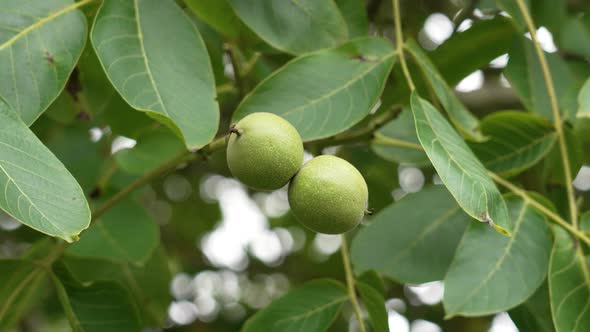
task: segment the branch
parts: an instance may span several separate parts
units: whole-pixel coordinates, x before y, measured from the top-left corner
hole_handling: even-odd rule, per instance
[[[208,154],[225,146],[225,137],[222,137],[215,140],[208,145],[194,152],[184,151],[176,156],[167,161],[166,161],[157,168],[145,174],[118,192],[92,213],[92,221],[95,221],[105,213],[112,207],[136,189],[150,182],[154,179],[173,169],[183,162],[194,160],[196,156],[195,153]]]
[[[347,240],[344,234],[342,234],[341,239],[341,252],[344,266],[349,299],[353,307],[359,326],[361,332],[366,332],[362,316],[361,309],[356,296],[354,275],[353,275],[349,257],[348,252]]]
[[[563,131],[563,125],[561,117],[557,98],[550,70],[544,53],[539,44],[536,34],[536,28],[524,1],[525,0],[515,0],[525,20],[533,42],[542,71],[550,101],[553,116],[554,124],[558,138],[560,152],[563,165],[571,222],[576,229],[578,228],[577,208],[575,200],[575,196],[572,181],[572,176],[570,166],[570,162],[568,158],[568,152]]]

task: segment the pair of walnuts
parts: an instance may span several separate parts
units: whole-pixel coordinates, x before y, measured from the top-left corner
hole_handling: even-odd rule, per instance
[[[249,187],[260,190],[277,190],[289,182],[288,197],[293,214],[305,226],[316,232],[330,234],[340,234],[352,229],[363,219],[368,203],[368,189],[364,178],[356,168],[344,159],[329,155],[322,155],[314,158],[302,166],[304,153],[302,140],[298,132],[289,122],[274,114],[261,112],[248,115],[231,128],[227,148],[227,162],[232,175]]]

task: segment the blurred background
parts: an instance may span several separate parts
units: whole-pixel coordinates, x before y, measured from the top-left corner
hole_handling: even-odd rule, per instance
[[[286,188],[272,192],[253,192],[231,177],[226,167],[223,152],[217,152],[201,160],[182,166],[138,192],[136,196],[160,227],[162,250],[171,272],[162,291],[168,298],[166,331],[237,331],[248,317],[290,289],[312,279],[325,277],[343,280],[344,276],[340,253],[340,237],[312,233],[295,221],[289,210]],[[152,125],[150,120],[122,105],[110,107],[103,115],[87,119],[63,96],[33,127],[36,133],[68,167],[88,192],[99,198],[122,187],[133,178],[133,165],[126,166],[123,156],[117,169],[112,163],[112,155],[135,153],[139,155],[159,158],[158,145],[142,144],[144,128]],[[418,285],[402,285],[383,279],[383,286],[386,291],[390,330],[396,332],[483,331],[496,332],[518,332],[507,312],[488,317],[443,319],[442,300],[444,285],[441,281]],[[482,21],[506,14],[498,9],[493,1],[441,0],[402,1],[404,33],[415,38],[425,50],[434,51],[448,39]],[[354,163],[364,175],[370,187],[370,206],[377,211],[410,193],[419,191],[427,184],[441,184],[437,175],[419,165],[395,163],[363,144],[306,150],[306,160],[318,154],[336,154]],[[458,80],[455,89],[462,101],[480,117],[494,110],[523,108],[502,71],[509,61],[508,55],[501,55],[482,68]],[[234,67],[220,36],[197,17],[193,17],[205,39],[216,71],[217,84],[228,88],[219,92],[223,116],[221,131],[228,127],[228,120],[241,96],[231,87],[236,80]],[[18,257],[42,236],[0,212],[0,258]],[[68,324],[54,295],[47,293],[39,299],[39,309],[32,312],[18,328],[22,331],[35,331],[42,325],[44,331],[68,331]],[[370,0],[365,3],[370,35],[379,35],[394,40],[391,1]],[[245,85],[252,86],[290,59],[287,55],[261,52]],[[551,21],[541,19],[537,33],[543,49],[551,54],[558,51],[551,28],[543,25]],[[350,307],[346,308],[330,330],[356,332],[358,328]],[[574,183],[580,193],[590,199],[590,165],[585,165],[579,170]],[[586,0],[566,1],[569,13],[581,13],[590,7]],[[393,76],[374,112],[392,105],[387,99],[388,87],[400,84]],[[536,11],[536,17],[551,16],[550,12]],[[132,123],[136,128],[121,128],[121,123]],[[452,72],[453,68],[438,68],[444,73]],[[546,5],[543,10],[550,11],[552,5]],[[240,55],[248,59],[251,54]]]

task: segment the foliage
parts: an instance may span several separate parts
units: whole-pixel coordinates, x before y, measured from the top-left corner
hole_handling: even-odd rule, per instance
[[[520,331],[573,332],[590,331],[590,193],[573,182],[581,166],[590,164],[590,5],[582,1],[548,0],[387,1],[383,0],[0,0],[0,331],[62,330],[68,325],[75,331],[141,331],[147,329],[241,331],[388,331],[396,310],[410,320],[430,320],[446,331],[487,331],[493,316],[506,311]],[[286,207],[286,187],[273,192],[250,191],[230,177],[225,152],[228,128],[256,111],[273,113],[290,122],[300,135],[308,154],[336,154],[356,166],[368,184],[370,207],[376,212],[351,231],[331,239],[302,227]],[[411,285],[443,282],[444,294],[435,305],[423,305]],[[468,92],[456,85],[475,70],[485,78],[482,86]],[[433,17],[443,18],[451,30],[440,40],[427,28]],[[340,248],[341,256],[321,252],[322,241],[331,241]],[[235,233],[234,240],[212,245],[220,231]],[[223,250],[242,257],[231,261],[215,260]],[[395,303],[400,299],[410,304],[404,313]],[[548,31],[555,45],[547,45]],[[229,208],[244,205],[240,213]]]

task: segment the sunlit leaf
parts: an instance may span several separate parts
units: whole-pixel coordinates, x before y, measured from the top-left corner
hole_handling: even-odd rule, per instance
[[[88,227],[90,220],[90,211],[83,192],[79,185],[63,165],[43,144],[16,115],[0,99],[0,189],[0,207],[14,218],[32,228],[49,235],[59,237],[71,242],[78,238],[81,231]]]
[[[275,48],[293,54],[300,54],[337,45],[346,39],[348,34],[346,24],[336,4],[332,1],[299,0],[295,1],[269,0],[252,0],[248,1],[236,0],[228,0],[238,17],[262,39]]]
[[[411,101],[418,137],[425,151],[441,179],[464,211],[472,217],[478,220],[488,222],[494,226],[496,230],[506,235],[510,234],[512,227],[504,200],[482,164],[442,115],[429,103],[413,92]]]
[[[146,0],[142,1],[106,0],[97,13],[91,34],[92,43],[105,72],[119,93],[133,108],[147,113],[170,127],[182,136],[188,148],[199,148],[211,141],[217,131],[219,116],[214,79],[207,51],[198,31],[186,14],[172,1]]]
[[[305,142],[334,135],[351,127],[363,119],[370,111],[377,101],[382,91],[396,55],[390,43],[383,38],[364,38],[355,40],[333,49],[324,50],[301,56],[288,63],[257,86],[242,102],[234,114],[233,121],[235,122],[249,114],[257,112],[269,112],[282,116],[296,127]]]
[[[26,125],[31,125],[58,96],[63,89],[84,47],[87,32],[86,20],[84,16],[77,8],[89,1],[75,2],[71,0],[3,0],[1,6],[0,27],[0,72],[2,76],[0,83],[0,96],[6,100],[21,118]]]

